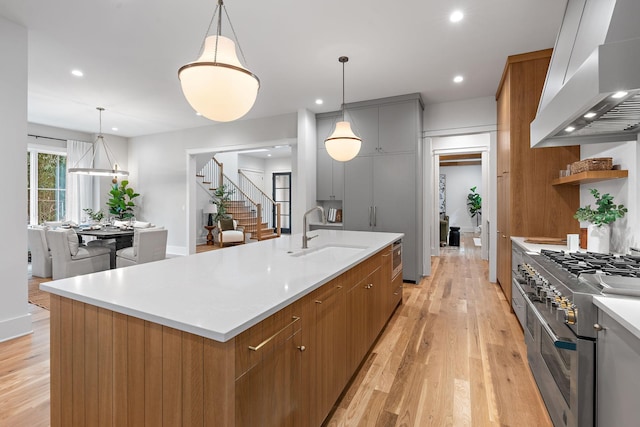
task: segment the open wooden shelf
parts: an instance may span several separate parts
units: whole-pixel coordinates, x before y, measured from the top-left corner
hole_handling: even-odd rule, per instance
[[[556,179],[552,181],[552,185],[577,185],[601,181],[628,177],[628,170],[601,170],[599,171],[587,171]]]

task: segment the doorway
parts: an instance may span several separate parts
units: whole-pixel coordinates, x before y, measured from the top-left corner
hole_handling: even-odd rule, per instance
[[[281,232],[287,234],[291,234],[291,197],[292,193],[291,184],[291,172],[274,172],[272,175],[272,197],[276,204],[281,203]],[[274,207],[273,214],[273,224],[276,224],[276,212]]]

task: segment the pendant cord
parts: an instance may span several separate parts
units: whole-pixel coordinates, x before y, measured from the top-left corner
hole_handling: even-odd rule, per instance
[[[219,4],[218,6],[217,4],[212,17],[206,31],[199,50],[199,54],[201,54],[204,48],[205,42],[208,35],[211,29],[213,22],[214,21],[219,8]],[[220,32],[220,28],[218,28],[218,32]]]
[[[345,62],[342,62],[342,121],[345,121]]]

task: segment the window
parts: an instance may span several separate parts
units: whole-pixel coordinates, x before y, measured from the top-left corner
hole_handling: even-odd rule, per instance
[[[66,154],[40,151],[35,149],[30,149],[27,154],[27,164],[28,216],[30,224],[39,224],[45,221],[60,221],[64,220],[66,213],[65,197],[66,187]]]

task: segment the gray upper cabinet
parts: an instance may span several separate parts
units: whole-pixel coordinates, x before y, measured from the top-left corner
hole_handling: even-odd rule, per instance
[[[324,117],[317,119],[317,138],[318,142],[317,159],[316,200],[342,200],[344,195],[344,163],[333,160],[328,154],[323,142],[333,130],[336,117]]]
[[[347,120],[350,121],[353,132],[362,139],[362,144],[358,156],[372,155],[378,152],[379,144],[379,134],[378,130],[379,110],[377,106],[372,107],[347,109],[345,115]]]
[[[407,102],[384,105],[379,107],[379,143],[380,151],[384,153],[413,152],[415,151],[419,136],[418,123],[418,110],[421,115],[421,111],[417,108],[418,101],[416,100],[412,102]]]
[[[345,230],[391,232],[404,233],[403,246],[403,276],[405,280],[417,281],[421,273],[418,262],[421,255],[422,238],[419,234],[420,199],[417,194],[419,173],[422,161],[417,154],[422,151],[417,150],[422,126],[422,105],[419,95],[415,94],[365,102],[347,106],[347,119],[352,121],[352,128],[363,141],[358,156],[345,163],[332,161],[327,154],[322,143],[333,127],[337,112],[317,115],[318,145],[317,200],[331,200],[332,193],[337,193],[335,181],[343,180],[343,224]],[[336,163],[342,167],[336,173]]]
[[[344,192],[344,163],[333,160],[329,155],[326,149],[321,148],[317,150],[317,177],[316,181],[317,187],[316,200],[343,200]]]

